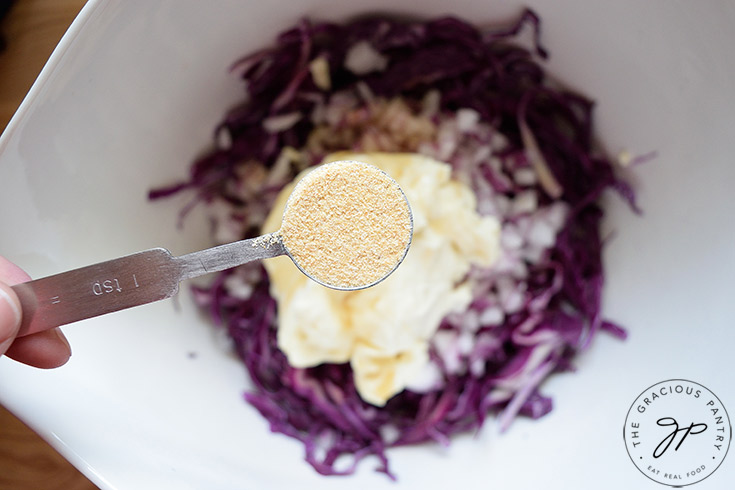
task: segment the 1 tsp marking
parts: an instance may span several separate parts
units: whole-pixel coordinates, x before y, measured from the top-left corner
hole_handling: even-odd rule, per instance
[[[114,279],[95,282],[92,286],[92,291],[96,296],[100,296],[104,294],[115,292],[121,293],[123,291],[117,278]]]

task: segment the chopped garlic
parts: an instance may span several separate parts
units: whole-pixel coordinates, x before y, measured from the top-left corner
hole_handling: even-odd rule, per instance
[[[633,159],[633,158],[630,152],[626,150],[622,150],[618,155],[617,162],[621,167],[626,167],[630,165]]]
[[[309,63],[309,69],[313,80],[316,86],[320,89],[326,91],[331,91],[331,80],[328,60],[323,56],[319,56]]]

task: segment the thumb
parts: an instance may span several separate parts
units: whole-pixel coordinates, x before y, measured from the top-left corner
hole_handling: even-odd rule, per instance
[[[19,301],[15,293],[12,288],[3,282],[0,282],[0,355],[4,354],[13,342],[20,326],[21,320],[21,310]]]

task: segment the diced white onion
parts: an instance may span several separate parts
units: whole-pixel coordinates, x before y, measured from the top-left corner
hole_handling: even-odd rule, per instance
[[[476,111],[472,109],[467,108],[463,108],[458,110],[456,114],[457,127],[460,132],[465,133],[476,130],[480,119],[480,114]]]
[[[300,120],[302,115],[299,111],[286,114],[271,116],[263,120],[262,125],[266,131],[272,134],[284,131],[290,128]]]
[[[537,180],[536,173],[530,168],[524,167],[516,170],[513,175],[514,180],[518,185],[525,186],[531,186],[536,184]]]
[[[377,51],[373,47],[368,41],[359,41],[349,48],[345,58],[344,64],[346,68],[356,75],[364,75],[376,71],[383,71],[387,67],[388,59]]]
[[[483,326],[494,326],[501,325],[505,317],[504,313],[502,309],[496,306],[493,306],[486,308],[480,313],[479,318],[480,324]]]
[[[531,190],[518,193],[512,202],[511,209],[511,214],[515,215],[534,212],[537,208],[537,193],[532,190]]]
[[[412,391],[419,393],[424,393],[438,389],[443,385],[443,379],[441,371],[438,365],[434,362],[428,362],[423,368],[416,378],[407,384],[407,388]]]

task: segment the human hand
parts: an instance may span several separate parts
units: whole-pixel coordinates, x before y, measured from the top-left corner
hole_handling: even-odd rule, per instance
[[[41,368],[53,368],[61,366],[67,362],[71,354],[70,345],[59,328],[54,329],[22,337],[16,338],[21,321],[21,309],[19,300],[11,286],[31,279],[24,271],[0,255],[0,356],[5,355],[22,363]]]

